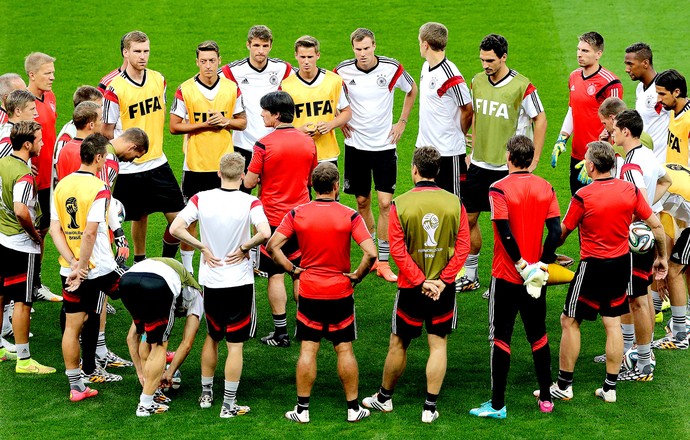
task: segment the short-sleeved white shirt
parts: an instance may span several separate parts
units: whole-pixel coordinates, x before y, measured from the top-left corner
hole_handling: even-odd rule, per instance
[[[661,103],[657,102],[656,83],[654,81],[645,89],[641,81],[637,86],[636,91],[636,101],[635,108],[643,119],[644,131],[652,137],[654,154],[661,165],[666,163],[666,154],[668,130],[670,117],[669,111],[664,109]]]

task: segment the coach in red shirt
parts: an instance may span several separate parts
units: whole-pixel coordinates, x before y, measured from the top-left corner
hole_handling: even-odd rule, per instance
[[[316,375],[316,359],[322,337],[332,342],[338,358],[338,372],[345,391],[348,409],[348,421],[354,422],[369,416],[369,411],[358,405],[358,369],[351,342],[356,339],[353,287],[368,274],[377,256],[377,250],[362,218],[356,211],[335,201],[339,192],[339,172],[331,162],[323,162],[316,167],[312,175],[312,184],[317,197],[314,201],[294,208],[286,215],[267,245],[268,251],[275,263],[293,276],[300,278],[296,336],[301,342],[300,357],[297,364],[297,389],[298,403],[294,409],[285,414],[286,418],[301,423],[309,423],[309,398]],[[289,261],[282,249],[293,236],[298,240],[301,253],[300,268]],[[362,248],[363,256],[356,271],[350,273],[350,260],[351,238]]]
[[[596,390],[595,395],[607,402],[616,402],[616,383],[623,355],[623,341],[620,316],[629,312],[626,290],[631,277],[631,257],[628,241],[629,228],[634,216],[643,220],[652,228],[657,244],[657,257],[653,265],[656,280],[664,279],[668,270],[663,228],[644,197],[634,185],[627,181],[613,178],[610,173],[615,161],[615,154],[612,147],[606,142],[596,141],[588,144],[585,156],[585,167],[593,182],[575,193],[562,224],[561,242],[575,229],[579,228],[581,246],[580,263],[569,289],[561,319],[562,331],[558,382],[553,384],[550,391],[553,398],[568,400],[573,397],[572,384],[574,367],[579,354],[580,342],[580,325],[583,320],[594,320],[600,314],[606,331],[606,377],[603,387]]]

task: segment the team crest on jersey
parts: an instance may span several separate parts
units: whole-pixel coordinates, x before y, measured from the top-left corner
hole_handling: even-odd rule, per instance
[[[269,83],[274,86],[278,85],[279,81],[277,72],[270,72],[269,75]]]
[[[657,103],[656,98],[652,96],[648,96],[646,102],[647,109],[648,108],[655,108],[655,107]]]
[[[424,244],[426,246],[433,247],[438,244],[435,238],[436,232],[439,226],[439,218],[433,213],[428,213],[423,216],[422,221],[422,226],[428,236]]]
[[[76,217],[78,210],[78,206],[76,197],[69,197],[65,203],[65,207],[66,211],[70,216],[70,223],[67,228],[74,229],[79,229],[79,225],[77,222]]]
[[[434,89],[436,89],[437,81],[435,77],[432,77],[431,81],[429,83],[429,88],[433,90]]]
[[[587,87],[587,91],[588,95],[592,96],[593,95],[596,93],[596,87],[592,84],[591,84]]]
[[[382,75],[378,75],[376,81],[378,87],[383,88],[387,87],[387,80],[385,76],[386,75],[380,74]]]

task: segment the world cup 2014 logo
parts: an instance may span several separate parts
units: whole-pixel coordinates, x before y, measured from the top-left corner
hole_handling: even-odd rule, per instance
[[[79,229],[79,225],[76,219],[76,215],[78,211],[77,199],[74,197],[69,197],[65,203],[66,211],[70,216],[71,220],[68,227],[71,229]]]
[[[437,242],[435,239],[435,235],[439,225],[439,218],[433,213],[428,213],[423,216],[422,221],[422,226],[427,234],[427,238],[424,245],[430,247],[437,246]]]

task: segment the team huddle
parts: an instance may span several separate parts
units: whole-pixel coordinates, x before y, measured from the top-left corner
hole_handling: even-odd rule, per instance
[[[15,360],[17,374],[51,374],[57,370],[33,359],[29,348],[31,304],[38,299],[61,302],[62,350],[71,402],[98,396],[93,384],[123,380],[111,369],[135,367],[142,390],[135,414],[144,417],[169,411],[166,389],[179,385],[179,369],[190,353],[203,318],[207,329],[201,355],[201,409],[214,406],[213,384],[222,340],[227,346],[220,418],[232,418],[252,411],[237,400],[245,342],[256,336],[255,276],[268,277],[267,294],[275,329],[259,341],[269,347],[288,347],[286,273],[292,283],[297,310],[294,337],[301,345],[296,370],[297,403],[284,417],[297,423],[309,423],[309,405],[321,340],[332,342],[347,403],[347,421],[356,422],[370,416],[370,410],[392,412],[394,390],[405,368],[408,346],[426,330],[429,350],[426,395],[420,420],[430,424],[439,417],[437,402],[447,367],[447,339],[457,325],[456,293],[479,290],[480,212],[490,212],[494,241],[490,284],[483,296],[488,299],[492,398],[469,412],[472,416],[506,418],[505,397],[515,319],[520,313],[531,348],[539,387],[534,393],[540,412],[551,413],[554,400],[572,400],[574,367],[579,354],[581,321],[601,318],[606,332],[606,353],[594,359],[605,364],[606,378],[594,394],[606,402],[615,402],[618,380],[651,381],[657,368],[653,349],[688,349],[686,268],[690,261],[690,109],[685,78],[675,70],[655,73],[650,46],[639,42],[625,49],[626,73],[638,83],[635,110],[626,110],[620,80],[599,64],[605,41],[596,31],[579,36],[578,67],[569,77],[569,106],[550,160],[554,169],[572,137],[569,178],[572,198],[563,219],[552,184],[533,173],[540,159],[548,121],[536,88],[529,79],[507,66],[508,43],[502,35],[488,34],[478,47],[483,70],[467,82],[456,65],[446,58],[447,28],[433,21],[420,27],[418,38],[423,64],[419,86],[396,59],[377,55],[374,32],[359,27],[349,37],[355,57],[327,70],[319,66],[320,42],[312,36],[299,37],[294,46],[297,67],[269,56],[274,38],[267,26],[252,26],[247,37],[248,57],[222,66],[218,43],[206,40],[196,47],[198,74],[179,85],[167,113],[165,77],[147,67],[151,47],[147,34],[132,30],[121,38],[122,65],[103,77],[97,87],[81,86],[74,92],[72,120],[56,134],[55,58],[35,51],[25,58],[28,87],[19,74],[0,75],[0,256],[0,305],[5,314],[0,341],[0,362]],[[359,401],[358,367],[352,344],[357,337],[354,289],[369,272],[397,285],[390,339],[380,389]],[[570,283],[562,314],[558,377],[554,383],[546,324],[546,288],[553,283]],[[415,101],[419,100],[419,127],[411,168],[413,189],[394,198],[398,169],[396,145],[403,136]],[[106,314],[118,298],[133,317],[126,339],[131,362],[113,353],[106,346]],[[185,155],[182,181],[179,185],[162,148],[166,118],[172,135],[182,135]],[[59,255],[62,295],[55,295],[41,283],[41,270],[58,266],[42,258],[48,232]],[[146,258],[148,215],[162,212],[167,220],[161,257]],[[555,251],[577,228],[581,254],[575,274],[566,269],[574,260]],[[341,150],[335,131],[344,133],[342,190],[356,197],[356,210],[339,203]],[[672,316],[663,339],[653,340],[654,327],[668,298]],[[173,325],[184,317],[183,339],[175,351],[167,349]],[[394,123],[394,89],[404,92],[402,111]],[[354,271],[351,267],[351,240],[361,248],[362,256]],[[648,245],[631,244],[632,231],[647,233]],[[378,202],[378,219],[372,209],[372,179]],[[199,251],[198,279],[194,278],[193,256]],[[130,221],[132,247],[122,227]]]

